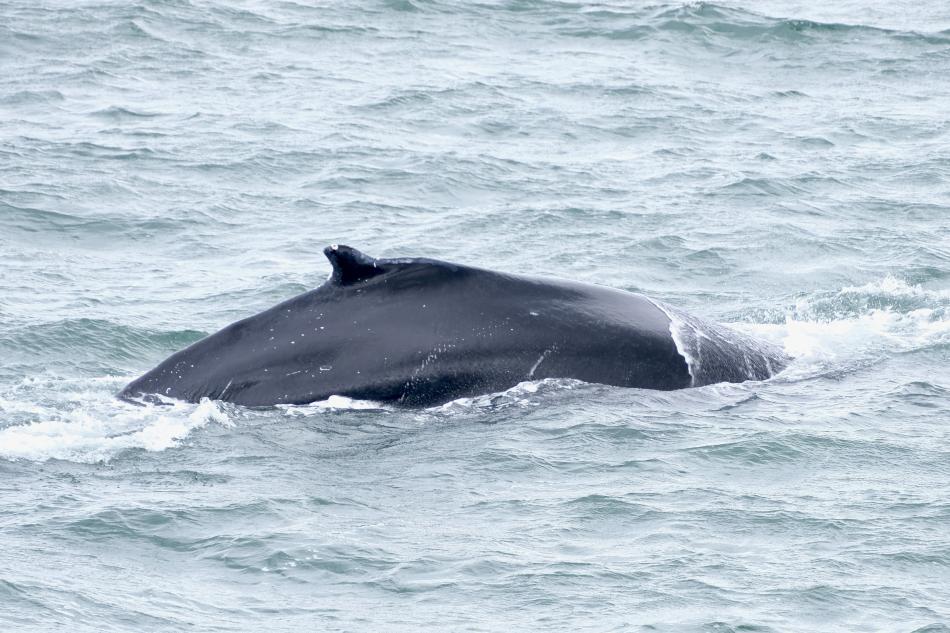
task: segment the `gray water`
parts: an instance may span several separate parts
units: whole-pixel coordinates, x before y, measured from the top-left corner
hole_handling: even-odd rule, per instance
[[[948,631],[950,609],[950,4],[934,0],[679,3],[467,2],[392,0],[386,2],[0,1],[0,627],[5,631],[509,631]],[[112,398],[124,383],[204,334],[322,283],[330,269],[320,250],[329,243],[347,243],[376,256],[429,256],[512,272],[547,274],[637,291],[784,347],[796,360],[773,380],[662,393],[551,380],[423,411],[394,410],[338,398],[309,406],[254,410],[214,402],[138,408]]]

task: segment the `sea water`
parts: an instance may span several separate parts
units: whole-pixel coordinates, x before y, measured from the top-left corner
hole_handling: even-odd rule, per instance
[[[950,5],[939,1],[719,2],[425,1],[0,0],[0,629],[7,631],[947,631],[950,620]],[[218,402],[138,407],[112,397],[126,382],[205,334],[322,283],[330,269],[320,250],[329,243],[351,244],[374,256],[428,256],[510,272],[552,275],[636,291],[784,348],[795,361],[773,380],[660,392],[547,380],[426,410],[401,410],[338,397],[308,406],[249,409]]]

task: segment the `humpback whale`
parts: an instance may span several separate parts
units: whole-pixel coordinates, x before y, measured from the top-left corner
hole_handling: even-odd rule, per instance
[[[641,295],[603,286],[558,279],[505,273],[426,258],[374,259],[351,247],[332,245],[323,250],[333,269],[324,285],[227,326],[176,353],[121,390],[119,398],[159,401],[164,397],[196,402],[205,397],[250,406],[311,403],[336,395],[413,407],[432,406],[463,397],[502,391],[524,381],[559,377],[622,387],[671,390],[716,383],[767,379],[788,364],[783,352],[772,346]]]

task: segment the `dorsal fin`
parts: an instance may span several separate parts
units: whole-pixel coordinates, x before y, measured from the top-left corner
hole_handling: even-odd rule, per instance
[[[330,281],[339,285],[352,285],[386,272],[386,267],[376,260],[351,247],[343,245],[332,245],[324,248],[324,253],[332,265],[333,269]]]

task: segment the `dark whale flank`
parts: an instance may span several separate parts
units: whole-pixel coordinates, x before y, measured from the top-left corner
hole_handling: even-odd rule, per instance
[[[785,365],[781,354],[713,325],[719,370],[705,372],[698,383],[672,337],[670,312],[644,296],[600,286],[555,279],[511,275],[429,259],[373,259],[347,246],[330,246],[324,251],[334,269],[325,285],[228,326],[177,353],[127,386],[119,395],[125,399],[154,394],[195,402],[205,397],[246,405],[305,404],[335,395],[415,406],[433,405],[462,397],[504,390],[528,379],[567,378],[618,386],[668,390],[727,380],[764,379]],[[692,326],[702,322],[690,316]]]

